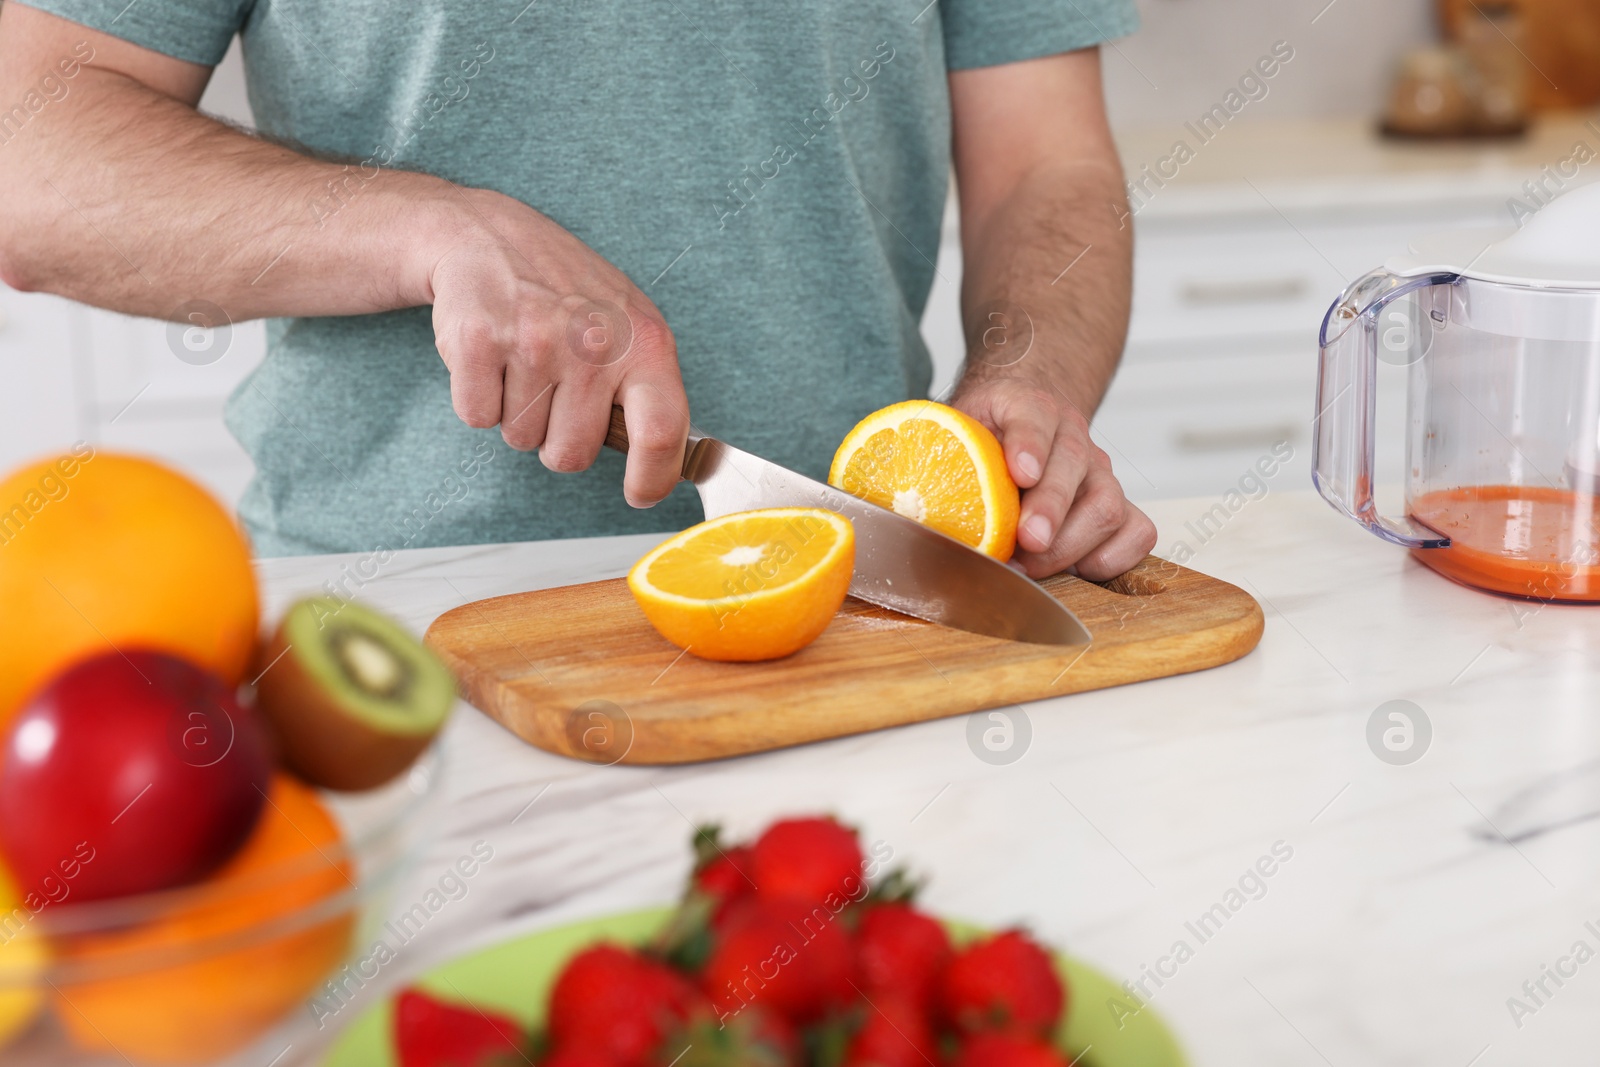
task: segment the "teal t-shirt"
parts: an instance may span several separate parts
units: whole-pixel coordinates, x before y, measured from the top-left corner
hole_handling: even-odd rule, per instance
[[[693,420],[700,430],[819,478],[840,439],[867,412],[927,391],[931,369],[918,327],[933,275],[949,166],[950,123],[947,72],[1070,51],[1130,32],[1138,22],[1130,0],[820,0],[779,4],[732,0],[414,0],[28,0],[24,2],[176,58],[215,65],[236,33],[241,36],[251,104],[262,132],[327,152],[495,189],[543,211],[616,265],[652,298],[675,333]],[[261,555],[384,549],[678,529],[700,519],[698,500],[686,484],[651,511],[629,509],[621,493],[623,458],[607,451],[587,473],[560,475],[456,418],[426,307],[376,315],[271,320],[266,360],[229,400],[226,420],[257,466],[240,508]],[[306,203],[306,226],[339,224],[333,199]]]

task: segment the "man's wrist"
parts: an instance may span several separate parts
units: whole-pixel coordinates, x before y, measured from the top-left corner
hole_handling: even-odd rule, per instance
[[[1047,401],[1062,412],[1075,411],[1087,422],[1092,416],[1098,396],[1092,385],[1081,380],[1081,376],[1058,360],[1052,360],[1036,349],[1014,364],[1001,366],[985,359],[983,349],[970,350],[966,364],[953,392],[955,399],[973,391],[999,389],[1034,394],[1042,401]]]
[[[433,279],[435,268],[451,247],[459,244],[470,225],[470,214],[464,202],[464,191],[445,180],[426,175],[404,174],[404,183],[396,187],[385,212],[386,237],[375,245],[374,253],[389,260],[377,268],[394,270],[397,307],[425,306],[434,302]]]

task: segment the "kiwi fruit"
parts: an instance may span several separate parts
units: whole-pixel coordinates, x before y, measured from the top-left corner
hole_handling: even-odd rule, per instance
[[[385,784],[410,766],[444,725],[456,699],[456,681],[447,667],[416,638],[392,619],[354,602],[314,596],[290,606],[262,654],[263,672],[256,683],[256,707],[275,735],[284,766],[311,784],[342,791],[365,790]]]

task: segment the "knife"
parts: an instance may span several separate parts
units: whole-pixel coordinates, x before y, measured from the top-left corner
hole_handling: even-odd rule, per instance
[[[856,537],[856,562],[849,593],[862,600],[917,618],[987,636],[1039,644],[1082,647],[1092,644],[1089,632],[1071,611],[1033,580],[994,559],[925,525],[690,429],[681,477],[696,485],[708,520],[747,510],[777,507],[822,507],[851,519]],[[606,445],[626,454],[629,446],[622,408],[613,406]]]

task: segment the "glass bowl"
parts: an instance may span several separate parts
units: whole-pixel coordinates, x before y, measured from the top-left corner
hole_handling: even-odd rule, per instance
[[[392,887],[411,862],[425,829],[443,759],[437,743],[406,773],[375,791],[340,793],[309,789],[280,774],[275,780],[256,835],[218,875],[194,886],[124,898],[73,903],[67,875],[58,900],[35,897],[9,914],[0,912],[0,1061],[8,1067],[81,1067],[112,1063],[135,1067],[202,1064],[224,1067],[282,1067],[305,1062],[338,1028],[328,1023],[352,989],[378,979],[371,959],[355,955],[386,918]]]

